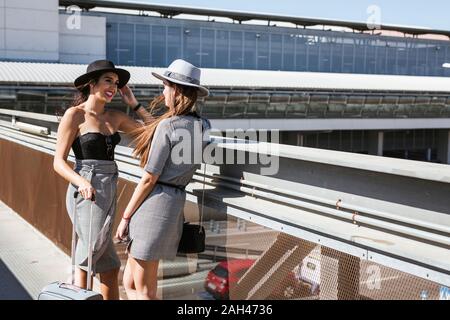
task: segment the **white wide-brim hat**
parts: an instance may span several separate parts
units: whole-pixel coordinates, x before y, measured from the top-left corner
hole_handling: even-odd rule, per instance
[[[182,59],[177,59],[170,64],[166,71],[162,75],[154,72],[152,72],[152,75],[161,80],[167,80],[174,83],[198,88],[198,97],[204,97],[209,95],[209,90],[206,88],[200,85],[201,70],[193,65]]]

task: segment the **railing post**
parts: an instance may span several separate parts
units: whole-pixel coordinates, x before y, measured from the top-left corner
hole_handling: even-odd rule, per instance
[[[305,257],[315,248],[316,244],[286,234],[280,233],[274,243],[269,247],[243,276],[235,287],[230,287],[230,299],[249,300],[257,300],[266,299],[277,285],[281,283],[286,276],[296,265],[300,264]]]
[[[331,249],[322,247],[321,254],[320,299],[321,300],[359,300],[360,265],[360,259],[354,256]]]

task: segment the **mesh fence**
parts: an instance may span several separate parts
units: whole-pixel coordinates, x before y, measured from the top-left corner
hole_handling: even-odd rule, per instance
[[[365,260],[270,229],[244,220],[228,217],[228,221],[218,221],[210,220],[203,223],[206,230],[206,251],[200,254],[180,255],[173,261],[161,261],[158,273],[158,297],[163,299],[212,300],[253,300],[257,299],[286,300],[290,299],[349,300],[373,299],[378,300],[437,300],[441,298],[440,293],[443,287],[436,283]],[[122,260],[122,271],[126,260],[125,245],[118,245],[117,249]],[[125,290],[121,289],[121,297],[126,300]]]

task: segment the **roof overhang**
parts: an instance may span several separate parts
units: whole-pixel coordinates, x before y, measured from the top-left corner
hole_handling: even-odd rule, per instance
[[[385,30],[396,31],[413,35],[422,35],[426,34],[443,35],[450,37],[450,31],[446,30],[437,30],[424,28],[390,25],[379,25],[376,30],[365,22],[356,22],[314,18],[300,17],[262,13],[257,13],[223,10],[204,8],[154,4],[125,1],[121,2],[102,0],[77,0],[73,1],[67,0],[59,0],[60,6],[68,6],[75,5],[88,10],[96,7],[135,10],[143,10],[156,12],[161,14],[162,16],[171,17],[183,14],[220,17],[229,18],[236,21],[261,20],[271,22],[286,22],[301,26],[314,26],[318,25],[329,26],[345,27],[361,31]]]

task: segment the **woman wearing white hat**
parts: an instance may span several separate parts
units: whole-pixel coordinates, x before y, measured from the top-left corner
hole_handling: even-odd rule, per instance
[[[144,170],[144,174],[135,190],[123,214],[123,218],[117,229],[116,238],[123,239],[129,234],[130,241],[127,249],[128,253],[128,259],[124,274],[124,285],[129,299],[156,299],[157,283],[157,271],[160,258],[172,260],[176,257],[178,245],[182,234],[183,218],[183,211],[186,195],[184,188],[190,181],[195,171],[201,165],[190,161],[179,163],[174,162],[173,150],[179,142],[179,132],[189,132],[192,144],[199,143],[203,149],[206,145],[207,141],[192,141],[192,137],[202,137],[202,132],[210,128],[209,121],[198,116],[195,111],[195,104],[199,96],[206,96],[210,93],[206,88],[200,85],[200,69],[183,60],[175,60],[162,75],[155,73],[151,74],[164,82],[164,94],[154,99],[151,106],[155,108],[164,103],[169,110],[154,122],[136,130],[135,149],[135,155],[140,156],[140,163]]]

